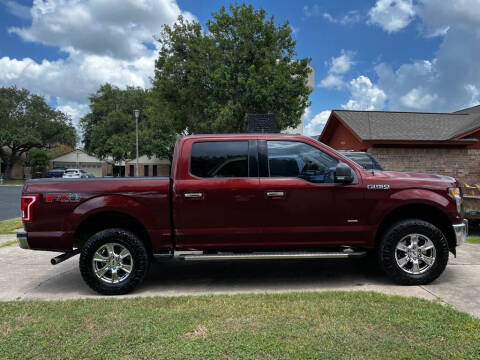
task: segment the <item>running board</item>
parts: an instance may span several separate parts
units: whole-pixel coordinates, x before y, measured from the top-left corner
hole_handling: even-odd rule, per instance
[[[367,251],[358,251],[356,252],[290,252],[250,253],[232,253],[210,254],[183,254],[178,257],[182,260],[189,261],[200,261],[223,260],[248,260],[281,259],[342,259],[363,257],[367,255]]]

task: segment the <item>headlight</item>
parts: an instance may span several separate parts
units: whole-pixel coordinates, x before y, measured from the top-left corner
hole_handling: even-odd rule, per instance
[[[462,198],[460,188],[449,188],[449,193],[451,197],[455,199],[456,203],[457,212],[460,213],[462,212]]]

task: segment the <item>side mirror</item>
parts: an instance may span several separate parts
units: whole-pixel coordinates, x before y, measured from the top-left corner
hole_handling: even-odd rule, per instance
[[[353,182],[354,180],[354,175],[352,169],[346,164],[342,162],[339,162],[336,167],[335,174],[335,182],[338,183],[349,184]]]

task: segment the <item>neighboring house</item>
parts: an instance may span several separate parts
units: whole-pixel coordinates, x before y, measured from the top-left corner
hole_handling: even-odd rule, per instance
[[[112,165],[108,162],[95,157],[88,154],[84,151],[80,149],[77,149],[73,151],[50,160],[50,168],[79,168],[84,170],[98,177],[107,176],[112,176]]]
[[[376,157],[382,166],[387,170],[409,171],[434,173],[452,176],[466,183],[480,183],[480,105],[450,113],[389,112],[385,111],[367,111],[333,110],[318,140],[336,149],[350,149],[367,151]]]
[[[147,155],[139,156],[138,162],[139,168],[138,176],[169,176],[170,172],[170,161],[166,159],[160,159],[155,156],[149,157]],[[136,159],[125,162],[125,176],[132,177],[136,175]]]

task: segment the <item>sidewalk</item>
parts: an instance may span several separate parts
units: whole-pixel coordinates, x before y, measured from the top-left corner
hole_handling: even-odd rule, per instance
[[[8,235],[0,235],[0,245],[4,243],[9,242],[13,240],[16,240],[16,235],[14,234],[10,234]]]

